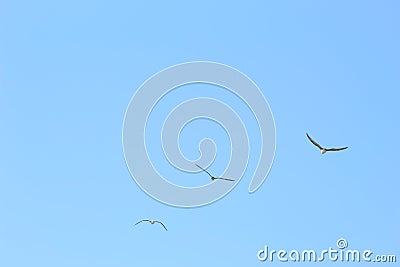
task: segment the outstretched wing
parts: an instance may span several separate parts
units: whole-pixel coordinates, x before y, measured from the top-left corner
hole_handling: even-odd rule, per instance
[[[215,178],[213,179],[217,179],[229,181],[234,181],[236,180],[226,178],[218,177],[219,178]]]
[[[164,224],[162,222],[158,221],[153,221],[162,225],[166,231],[168,231]]]
[[[136,225],[142,222],[150,221],[148,219],[144,219],[144,220],[139,221],[136,223],[134,224]]]
[[[308,133],[306,133],[307,137],[311,143],[315,145],[316,146],[321,150],[324,148],[321,146],[308,135]]]
[[[213,177],[210,173],[200,166],[196,164],[195,163],[196,166],[205,172],[211,177]]]
[[[331,148],[325,150],[327,151],[339,151],[347,149],[349,147],[343,147],[341,148]]]

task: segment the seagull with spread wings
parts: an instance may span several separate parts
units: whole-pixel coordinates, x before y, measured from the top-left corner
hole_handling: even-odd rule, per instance
[[[196,164],[195,164],[196,166],[205,172],[209,175],[211,180],[213,181],[219,179],[219,180],[232,181],[236,181],[231,179],[219,177],[213,177],[210,173],[200,166]]]
[[[158,223],[162,225],[166,231],[168,231],[164,224],[162,222],[153,220],[145,219],[143,220],[142,220],[136,223],[135,225],[136,225],[143,222],[150,222],[148,223],[153,224]]]
[[[321,153],[324,154],[329,151],[339,151],[347,149],[349,147],[333,148],[325,148],[320,145],[309,136],[308,133],[306,133],[307,137],[312,144],[313,144],[320,149]]]

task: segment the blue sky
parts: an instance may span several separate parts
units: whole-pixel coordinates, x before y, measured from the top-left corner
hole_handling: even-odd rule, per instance
[[[370,249],[379,254],[395,254],[400,257],[398,156],[400,65],[399,2],[389,1],[250,1],[234,3],[230,1],[186,3],[177,1],[135,3],[131,1],[0,1],[0,266],[263,266],[271,263],[258,261],[256,253],[266,245],[274,249],[325,249],[336,246],[337,238],[345,237],[351,249]],[[133,94],[148,77],[169,66],[195,60],[214,61],[232,66],[249,76],[264,93],[274,115],[277,135],[277,145],[274,164],[266,181],[255,194],[247,194],[252,172],[247,172],[230,194],[214,204],[194,209],[175,208],[159,203],[141,191],[131,177],[124,161],[121,138],[124,113]],[[208,131],[194,125],[183,132],[181,143],[188,157],[196,157],[197,149],[190,140],[191,134],[208,136]],[[347,151],[322,155],[305,139],[306,132],[326,146],[344,145],[350,147]],[[170,231],[145,224],[133,227],[134,223],[143,218],[161,219]],[[165,158],[154,149],[153,162],[160,161],[161,172],[173,175],[173,170],[164,164]],[[223,171],[227,162],[223,151],[210,170],[216,173]],[[226,138],[222,129],[213,124],[217,144]],[[230,98],[206,86],[204,90],[221,100]],[[171,104],[173,97],[167,98],[161,109]],[[246,110],[239,105],[236,112],[246,114]]]

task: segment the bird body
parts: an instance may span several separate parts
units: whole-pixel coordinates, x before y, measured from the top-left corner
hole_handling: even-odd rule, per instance
[[[148,222],[153,225],[153,224],[157,223],[161,224],[166,231],[168,231],[164,224],[162,222],[154,220],[145,219],[140,221],[139,221],[134,225],[136,225],[143,222]]]
[[[306,135],[310,142],[320,149],[322,155],[323,154],[324,154],[329,151],[339,151],[347,149],[349,147],[333,148],[325,148],[323,147],[311,138],[308,134],[307,132]]]
[[[196,166],[205,172],[210,176],[210,178],[212,181],[217,180],[233,181],[234,181],[236,180],[225,178],[219,177],[215,177],[210,174],[210,173],[200,166],[196,164],[195,164]]]

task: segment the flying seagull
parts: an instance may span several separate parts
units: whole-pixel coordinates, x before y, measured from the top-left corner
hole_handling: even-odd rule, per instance
[[[322,154],[324,154],[329,151],[339,151],[347,149],[349,147],[333,148],[324,148],[311,138],[308,134],[309,133],[306,133],[307,137],[311,143],[318,147],[321,151]]]
[[[229,181],[236,181],[231,179],[219,177],[214,177],[207,171],[201,167],[199,165],[195,164],[196,166],[205,172],[210,176],[210,178],[212,181],[217,179]]]
[[[136,225],[142,222],[150,222],[148,223],[153,224],[158,223],[162,225],[166,231],[168,231],[164,224],[162,222],[153,220],[143,219],[145,220],[142,220],[136,223],[135,225]]]

